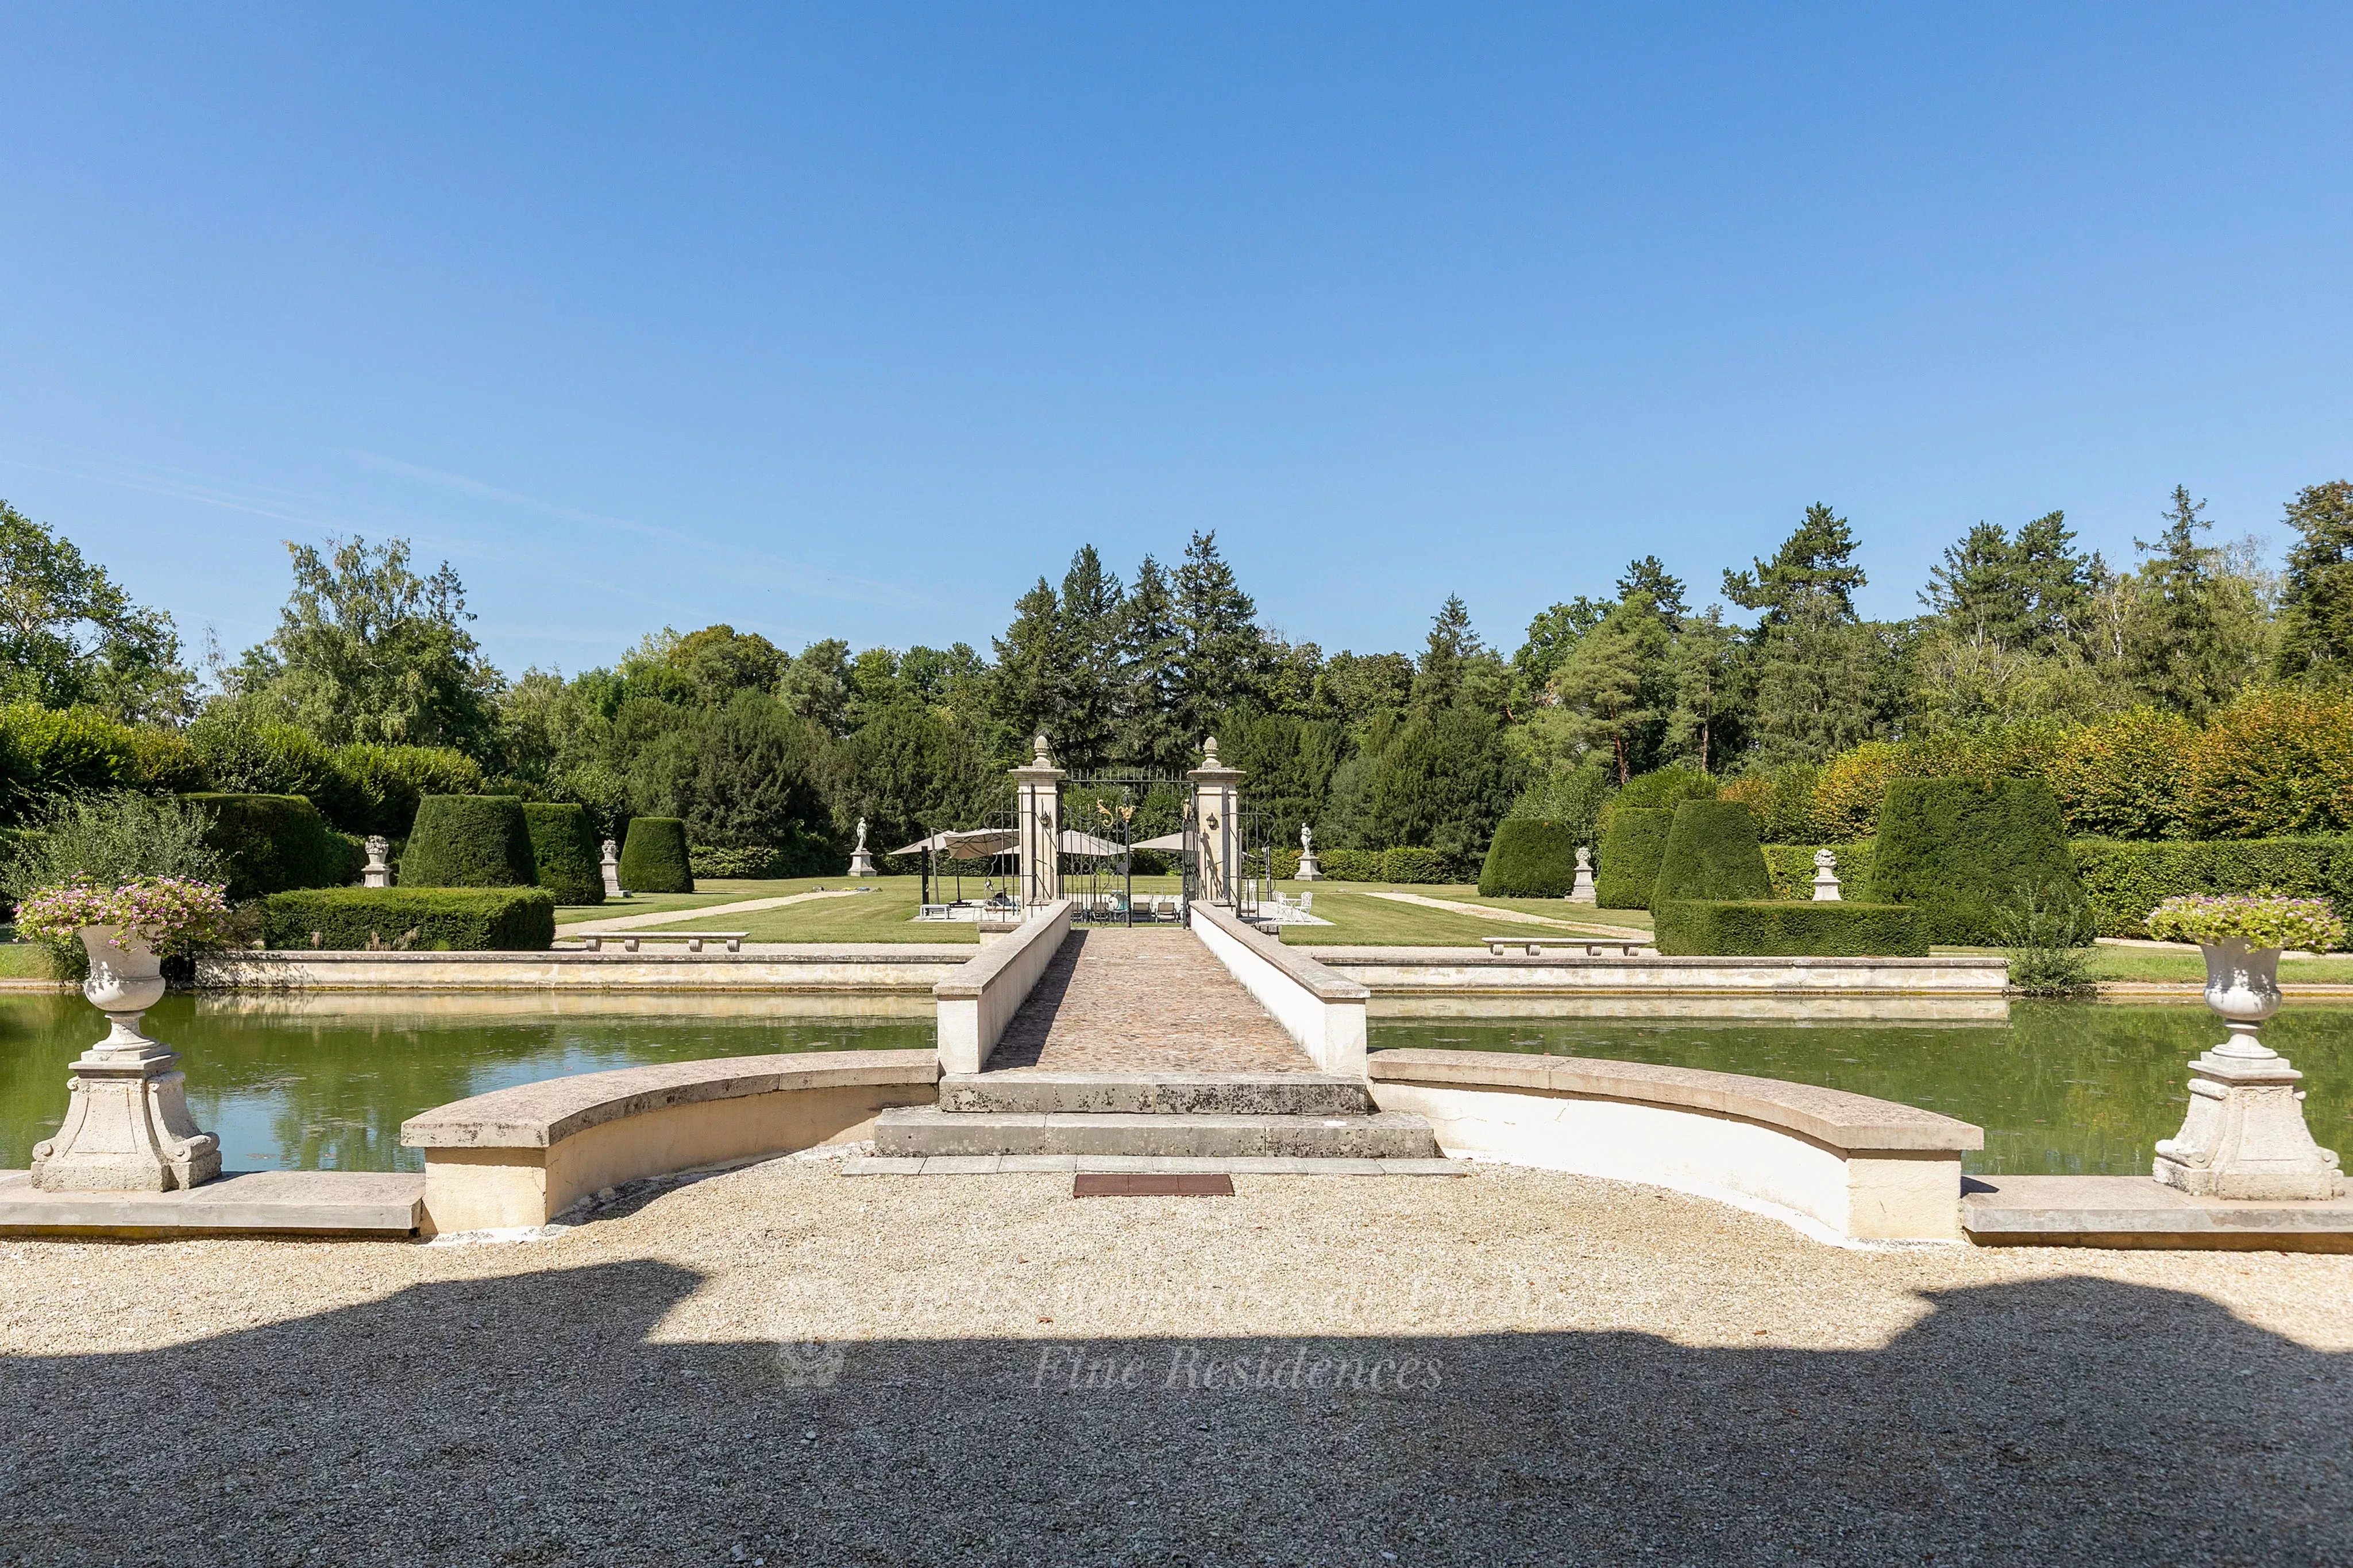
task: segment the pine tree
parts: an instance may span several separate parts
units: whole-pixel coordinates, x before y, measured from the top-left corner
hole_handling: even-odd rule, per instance
[[[1418,710],[1430,711],[1454,706],[1461,697],[1466,668],[1482,650],[1482,641],[1472,626],[1465,604],[1458,595],[1451,595],[1434,618],[1413,683],[1412,704]]]
[[[1662,715],[1643,701],[1661,650],[1652,644],[1663,642],[1654,605],[1646,595],[1637,593],[1623,600],[1594,630],[1584,637],[1555,672],[1550,688],[1577,742],[1587,747],[1609,747],[1616,773],[1621,785],[1631,776],[1636,745],[1644,730]]]
[[[1672,630],[1679,628],[1688,610],[1683,598],[1684,583],[1667,573],[1656,555],[1647,555],[1630,563],[1626,573],[1616,583],[1620,602],[1639,595],[1651,599],[1657,616]]]
[[[1175,710],[1177,690],[1179,638],[1173,595],[1165,571],[1153,556],[1145,557],[1123,609],[1124,688],[1119,717],[1119,755],[1128,766],[1166,773],[1182,768],[1187,761],[1188,743],[1178,724]]]
[[[2198,538],[2212,526],[2201,515],[2206,505],[2177,485],[2158,541],[2134,542],[2143,555],[2125,622],[2123,671],[2142,697],[2198,721],[2228,699],[2267,662],[2262,657],[2265,633],[2261,605],[2250,583],[2225,569],[2221,552]]]
[[[1852,560],[1858,544],[1846,521],[1825,504],[1809,505],[1803,520],[1769,563],[1754,559],[1751,571],[1723,574],[1725,596],[1745,608],[1765,611],[1766,624],[1778,624],[1809,611],[1835,623],[1854,619],[1853,592],[1868,582],[1864,573]]]
[[[1066,769],[1092,771],[1107,765],[1115,751],[1124,697],[1123,643],[1125,594],[1116,574],[1105,572],[1094,546],[1087,544],[1075,553],[1062,584],[1059,611],[1067,663],[1056,736],[1058,759]]]
[[[1693,757],[1703,771],[1709,771],[1724,760],[1715,746],[1720,714],[1728,707],[1736,685],[1736,640],[1718,606],[1712,605],[1704,615],[1686,616],[1675,643],[1672,667],[1675,704],[1669,717],[1669,740],[1679,751]]]
[[[1026,756],[1030,737],[1041,731],[1059,743],[1056,728],[1064,710],[1070,656],[1064,640],[1059,599],[1043,576],[1016,604],[1016,617],[1003,637],[995,639],[996,667],[991,684],[991,709],[1003,740]]]
[[[1197,747],[1228,709],[1257,693],[1266,659],[1263,637],[1255,621],[1256,607],[1216,548],[1214,532],[1195,532],[1175,576],[1175,623],[1177,634],[1176,678],[1173,707],[1187,747]]]
[[[2281,615],[2281,642],[2275,667],[2284,679],[2339,681],[2353,676],[2353,482],[2340,480],[2306,487],[2285,509],[2286,521],[2300,535],[2287,552]]]

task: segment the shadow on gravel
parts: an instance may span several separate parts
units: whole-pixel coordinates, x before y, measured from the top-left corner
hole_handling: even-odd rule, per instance
[[[2348,1358],[2311,1352],[2185,1294],[2079,1279],[1944,1293],[1920,1324],[1876,1352],[1684,1348],[1630,1332],[1309,1342],[965,1340],[818,1344],[648,1342],[649,1332],[702,1281],[670,1266],[638,1262],[416,1288],[385,1302],[148,1353],[0,1361],[7,1407],[0,1561],[38,1563],[2301,1563],[2353,1562]]]

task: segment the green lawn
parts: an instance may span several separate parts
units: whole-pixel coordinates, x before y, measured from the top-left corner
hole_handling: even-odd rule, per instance
[[[2088,971],[2094,981],[2127,983],[2202,983],[2205,973],[2202,956],[2197,952],[2101,945],[2090,950]],[[2279,976],[2284,983],[2353,984],[2353,956],[2334,955],[2316,959],[2283,961]],[[2000,955],[2001,949],[1939,946],[1932,950],[1938,954]]]
[[[790,895],[823,888],[838,888],[867,884],[839,875],[831,877],[783,879],[704,879],[698,881],[696,892],[690,894],[639,894],[595,905],[559,906],[555,913],[558,924],[581,923],[670,910],[687,911],[725,903]],[[880,878],[871,879],[873,885],[883,886],[897,880],[914,885],[920,879]]]
[[[1538,934],[1541,929],[1377,899],[1357,890],[1335,891],[1331,884],[1310,884],[1315,894],[1313,913],[1334,923],[1327,925],[1292,925],[1282,928],[1282,939],[1289,944],[1313,946],[1447,946],[1477,944],[1484,936],[1519,931]]]

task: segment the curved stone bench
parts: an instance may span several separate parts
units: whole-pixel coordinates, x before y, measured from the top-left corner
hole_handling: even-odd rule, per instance
[[[1680,1190],[1769,1211],[1850,1240],[1960,1240],[1961,1156],[1983,1147],[1983,1129],[1929,1110],[1846,1092],[1763,1078],[1627,1062],[1504,1053],[1420,1049],[1376,1051],[1367,1066],[1379,1109],[1417,1112],[1429,1120],[1447,1154],[1487,1154],[1536,1166]]]
[[[934,1051],[919,1049],[785,1054],[681,1062],[575,1075],[515,1086],[438,1107],[410,1119],[402,1126],[403,1145],[423,1149],[426,1167],[425,1233],[542,1225],[581,1197],[622,1182],[732,1161],[786,1153],[821,1143],[891,1107],[934,1102],[939,1068]]]

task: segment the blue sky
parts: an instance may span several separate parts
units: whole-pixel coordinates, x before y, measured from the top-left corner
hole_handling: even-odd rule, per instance
[[[1905,615],[1936,551],[1980,517],[2013,523],[2055,507],[2116,560],[2182,482],[2227,533],[2268,532],[2296,486],[2353,474],[2353,7],[99,7],[0,8],[0,496],[67,532],[198,640],[208,625],[232,651],[267,634],[287,585],[281,540],[399,533],[458,566],[501,666],[605,664],[648,629],[727,621],[785,644],[987,641],[1027,584],[1092,540],[1121,570],[1212,527],[1273,626],[1335,650],[1413,647],[1449,591],[1507,651],[1545,604],[1608,588],[1630,553],[1654,552],[1700,585],[1776,543],[1812,500],[1831,501],[1862,534],[1870,613]]]

